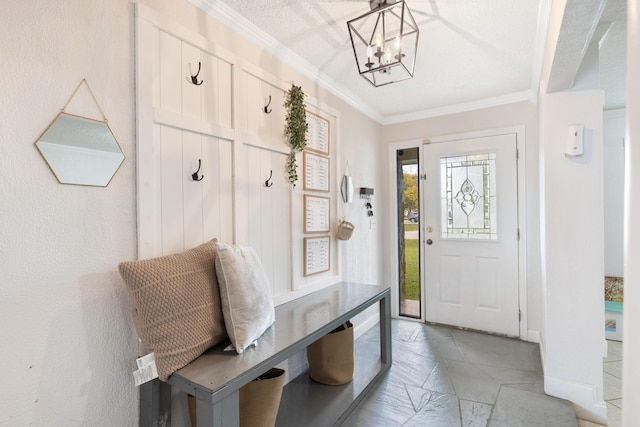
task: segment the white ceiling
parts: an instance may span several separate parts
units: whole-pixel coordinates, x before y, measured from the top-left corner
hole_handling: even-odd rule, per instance
[[[537,92],[551,0],[405,0],[420,29],[417,57],[414,78],[382,87],[374,87],[358,74],[346,22],[371,10],[367,0],[189,0],[194,4],[311,78],[322,86],[338,94],[348,102],[381,123],[391,123],[525,100],[534,100]],[[625,0],[609,0],[618,3]]]

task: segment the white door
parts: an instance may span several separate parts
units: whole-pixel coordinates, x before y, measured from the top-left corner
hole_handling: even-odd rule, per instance
[[[423,170],[426,174],[423,197],[423,247],[426,320],[428,321],[515,336],[519,336],[517,180],[516,133],[496,136],[457,140],[424,145],[423,154],[424,163]]]

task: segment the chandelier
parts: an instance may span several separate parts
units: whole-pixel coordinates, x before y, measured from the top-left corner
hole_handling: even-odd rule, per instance
[[[350,37],[359,73],[364,78],[376,87],[408,79],[413,77],[417,49],[419,30],[411,13],[404,0],[397,1],[391,0],[370,0],[370,11],[347,22]]]

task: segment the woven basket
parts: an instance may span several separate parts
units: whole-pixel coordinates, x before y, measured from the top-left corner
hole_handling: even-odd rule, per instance
[[[355,227],[353,224],[345,220],[344,220],[339,223],[338,228],[336,234],[336,238],[340,240],[349,240]]]

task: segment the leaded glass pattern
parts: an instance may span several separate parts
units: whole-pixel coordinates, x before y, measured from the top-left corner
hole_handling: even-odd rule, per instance
[[[440,158],[441,188],[441,237],[447,239],[464,239],[497,240],[496,224],[496,153],[484,153],[461,156],[445,157]]]

